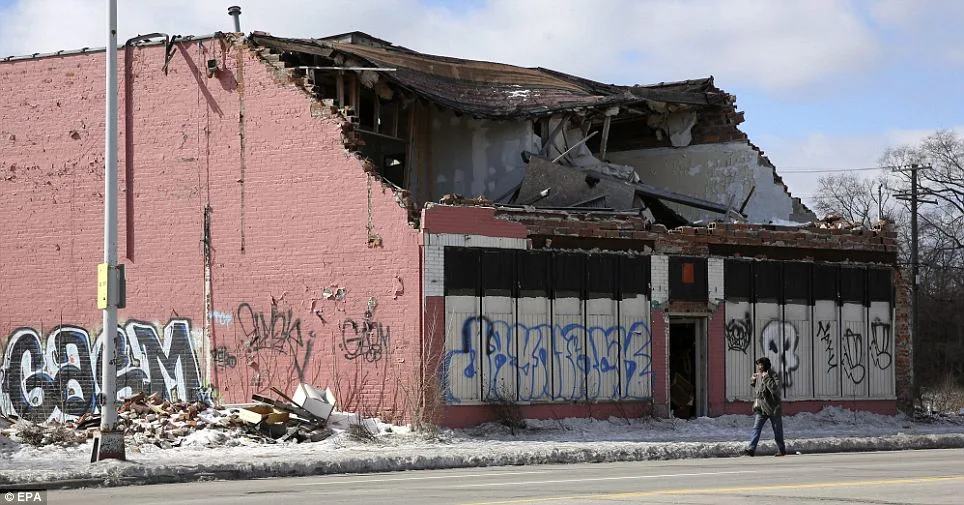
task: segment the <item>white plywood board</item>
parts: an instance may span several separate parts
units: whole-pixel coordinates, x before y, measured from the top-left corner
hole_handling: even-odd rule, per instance
[[[483,349],[479,332],[479,298],[470,296],[447,296],[445,303],[445,342],[442,369],[443,395],[447,403],[453,404],[476,403],[481,402],[481,373],[480,350]]]
[[[577,298],[560,298],[553,301],[553,319],[555,334],[553,340],[553,398],[559,400],[584,400],[586,396],[586,369],[585,356],[586,337],[583,322],[583,305],[581,300]]]
[[[586,371],[587,397],[591,400],[614,400],[620,397],[620,326],[618,322],[618,302],[613,299],[588,299],[586,303],[586,321],[585,330],[587,342],[586,351]]]
[[[641,295],[635,297],[623,299],[620,303],[620,325],[622,329],[621,356],[621,397],[627,399],[647,399],[652,397],[652,340],[650,316],[650,302],[645,296]]]

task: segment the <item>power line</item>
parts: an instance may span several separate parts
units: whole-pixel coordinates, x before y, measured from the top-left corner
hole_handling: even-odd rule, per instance
[[[781,170],[778,166],[777,170],[779,174],[804,173],[821,173],[844,172],[883,170],[891,169],[896,167],[883,166],[881,167],[871,167],[849,168],[821,169],[818,169]]]

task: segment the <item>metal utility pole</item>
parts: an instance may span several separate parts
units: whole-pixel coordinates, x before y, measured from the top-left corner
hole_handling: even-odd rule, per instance
[[[918,244],[918,217],[919,203],[938,203],[932,200],[920,201],[920,193],[918,171],[930,169],[930,165],[920,165],[915,163],[895,170],[901,172],[910,171],[911,187],[909,193],[905,192],[895,195],[897,199],[910,201],[911,221],[911,271],[912,275],[911,294],[911,338],[912,362],[916,364],[919,344],[918,329],[918,311],[919,267]],[[918,384],[916,371],[912,376],[912,390],[916,395]]]
[[[91,458],[91,462],[107,459],[126,460],[124,433],[116,431],[117,420],[116,389],[116,363],[117,309],[124,306],[124,289],[123,270],[117,266],[117,108],[117,41],[116,0],[108,0],[108,29],[106,55],[105,189],[104,226],[104,263],[98,266],[98,307],[103,309],[102,383],[99,398],[101,417],[99,431],[95,437]]]

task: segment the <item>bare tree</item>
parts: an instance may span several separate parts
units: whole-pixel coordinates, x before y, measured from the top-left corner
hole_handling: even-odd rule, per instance
[[[929,135],[916,145],[895,147],[886,151],[881,164],[900,166],[913,164],[929,167],[918,172],[921,199],[937,203],[921,205],[919,213],[918,250],[920,269],[919,287],[920,291],[918,324],[921,346],[917,350],[918,363],[927,363],[933,366],[916,367],[923,384],[935,385],[945,380],[947,375],[959,382],[964,378],[964,313],[961,302],[964,296],[964,138],[952,131],[942,130]],[[908,172],[897,172],[896,177],[904,190],[910,187],[910,177]]]
[[[882,220],[894,221],[899,215],[899,208],[893,194],[893,181],[886,175],[881,175],[871,178],[862,178],[848,172],[847,174],[821,177],[818,181],[818,194],[815,198],[815,210],[821,215],[836,214],[850,222],[870,228]]]
[[[922,200],[937,202],[920,205],[918,214],[919,312],[918,327],[919,335],[915,371],[925,391],[946,386],[949,380],[961,383],[964,378],[964,301],[964,138],[952,131],[942,130],[931,134],[915,145],[904,145],[888,149],[880,159],[881,173],[873,178],[862,178],[850,173],[819,178],[819,192],[814,207],[819,214],[835,214],[856,224],[871,228],[882,218],[896,226],[900,246],[899,257],[902,264],[909,265],[911,239],[909,202],[895,198],[900,193],[907,193],[910,188],[910,172],[892,169],[913,164],[930,167],[918,171],[919,194]]]

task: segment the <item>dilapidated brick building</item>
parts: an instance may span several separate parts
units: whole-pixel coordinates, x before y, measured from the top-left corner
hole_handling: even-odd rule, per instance
[[[131,40],[120,54],[120,256],[128,274],[127,299],[116,338],[120,395],[142,390],[185,399],[212,391],[224,402],[242,402],[273,387],[290,391],[301,381],[332,388],[342,408],[397,419],[427,418],[455,427],[498,417],[507,405],[526,417],[673,415],[685,417],[748,412],[749,374],[755,357],[769,355],[782,374],[788,412],[816,410],[829,403],[888,413],[906,401],[912,369],[895,236],[889,229],[852,229],[818,221],[782,183],[772,164],[738,128],[743,114],[711,78],[643,86],[614,86],[552,71],[422,54],[358,32],[320,39],[290,39],[258,33]],[[102,254],[104,51],[80,51],[0,59],[0,296],[0,335],[5,336],[0,406],[5,414],[39,420],[77,416],[94,409],[104,336],[95,302],[95,268]]]

